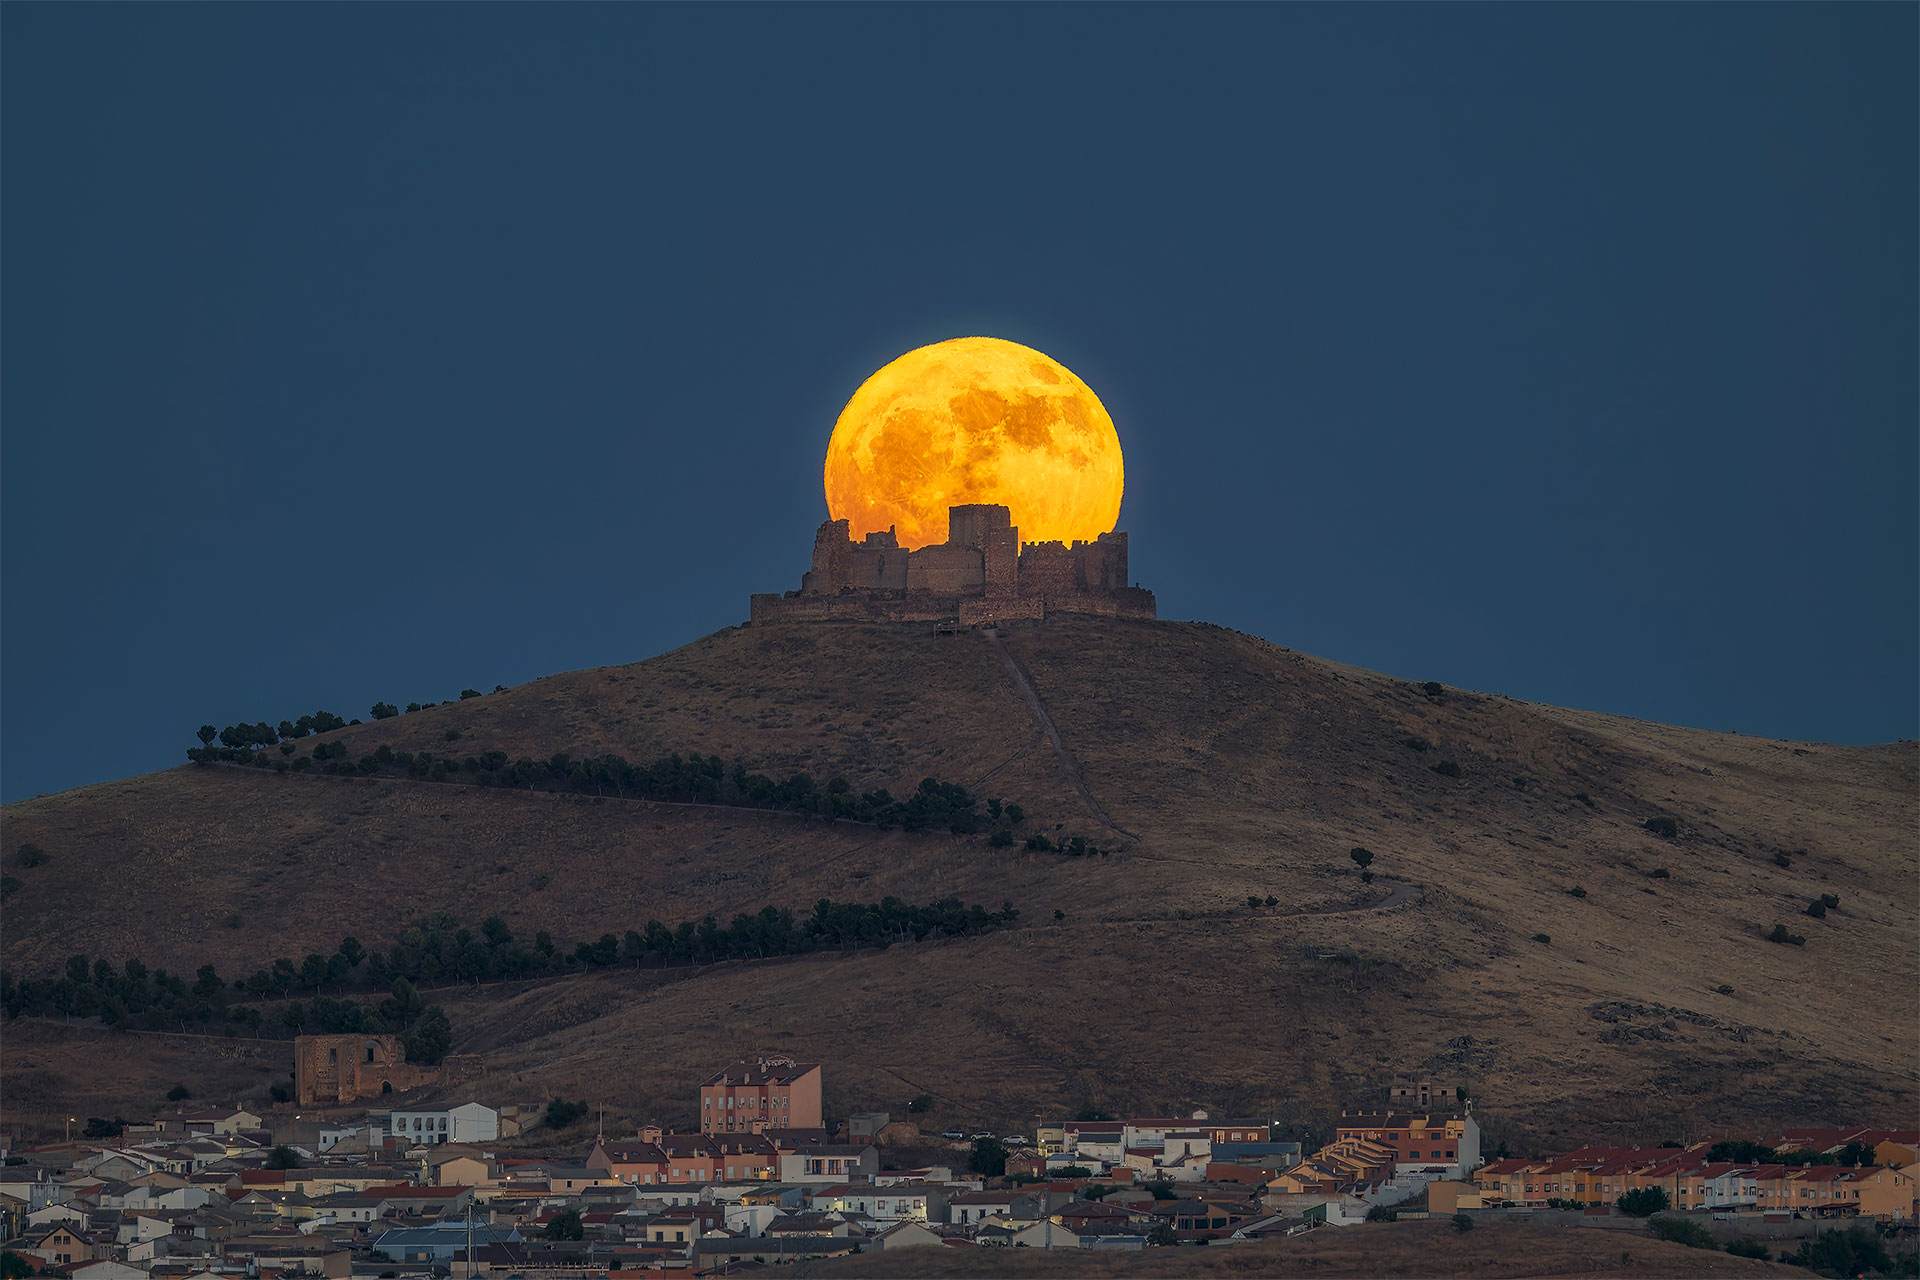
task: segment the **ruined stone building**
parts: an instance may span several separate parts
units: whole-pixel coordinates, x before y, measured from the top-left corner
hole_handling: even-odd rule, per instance
[[[872,533],[854,544],[846,520],[827,520],[817,531],[811,567],[797,592],[752,595],[749,616],[753,622],[814,621],[954,621],[968,625],[1066,612],[1149,618],[1156,616],[1153,592],[1128,584],[1128,546],[1126,533],[1104,533],[1094,541],[1021,543],[1007,507],[990,503],[949,507],[949,536],[946,543],[908,551],[900,548],[893,532]]]
[[[406,1090],[437,1082],[443,1077],[441,1068],[407,1063],[404,1043],[394,1035],[353,1034],[341,1035],[298,1036],[295,1041],[296,1095],[300,1106],[329,1106]]]

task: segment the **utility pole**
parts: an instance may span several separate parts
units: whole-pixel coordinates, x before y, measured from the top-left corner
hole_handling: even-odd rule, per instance
[[[475,1268],[473,1234],[473,1201],[471,1197],[471,1189],[469,1189],[469,1196],[466,1207],[466,1236],[467,1276],[469,1280],[475,1275]]]

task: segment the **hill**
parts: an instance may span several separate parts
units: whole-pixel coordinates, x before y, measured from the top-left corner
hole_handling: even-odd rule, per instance
[[[415,918],[444,910],[471,924],[499,912],[522,937],[547,929],[564,945],[645,924],[834,900],[958,898],[1021,911],[1020,927],[981,937],[689,969],[609,969],[574,978],[442,991],[462,1051],[482,1055],[490,1093],[603,1097],[614,1119],[688,1120],[690,1081],[729,1055],[774,1047],[828,1064],[828,1107],[899,1106],[928,1091],[947,1115],[1014,1126],[1078,1105],[1268,1107],[1320,1133],[1341,1105],[1374,1102],[1392,1076],[1434,1074],[1468,1086],[1491,1133],[1531,1142],[1911,1115],[1920,1093],[1909,1048],[1920,986],[1911,940],[1919,759],[1914,743],[1850,749],[1682,729],[1409,682],[1324,661],[1207,624],[1068,618],[986,634],[838,624],[731,628],[644,663],[589,670],[299,741],[298,746],[507,756],[718,754],[779,778],[795,771],[902,794],[929,776],[1025,806],[1020,834],[1083,835],[1110,853],[1078,859],[944,833],[908,832],[752,810],[411,780],[193,765],[8,806],[5,844],[46,850],[8,900],[4,961],[14,975],[48,973],[74,952],[239,975],[279,957],[331,951],[345,933],[382,946]],[[138,1036],[100,1072],[97,1031],[22,1021],[9,1029],[8,1075],[134,1113],[174,1080],[192,1045],[149,1054]],[[1348,854],[1367,847],[1378,882],[1363,886]],[[1822,892],[1841,904],[1820,920],[1802,912]],[[1766,940],[1785,921],[1804,946]]]
[[[1465,1233],[1456,1232],[1450,1222],[1436,1220],[1313,1231],[1294,1238],[1219,1248],[1154,1249],[1135,1254],[1075,1250],[911,1249],[820,1261],[812,1269],[822,1277],[994,1277],[1075,1278],[1293,1276],[1334,1277],[1549,1277],[1565,1275],[1647,1277],[1812,1275],[1799,1267],[1736,1257],[1661,1241],[1633,1232],[1492,1222]]]

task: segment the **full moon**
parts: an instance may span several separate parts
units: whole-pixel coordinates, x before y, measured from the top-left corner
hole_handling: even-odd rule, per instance
[[[1000,339],[967,336],[915,349],[887,364],[861,384],[836,421],[825,460],[825,491],[831,519],[848,519],[853,540],[894,526],[901,547],[911,549],[946,542],[949,506],[977,503],[1005,504],[1023,542],[1092,540],[1116,526],[1123,490],[1123,457],[1112,419],[1090,388],[1063,365],[1037,350]]]

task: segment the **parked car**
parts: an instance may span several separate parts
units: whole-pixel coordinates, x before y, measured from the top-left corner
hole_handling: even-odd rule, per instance
[[[1024,1146],[1028,1144],[1028,1138],[1024,1135],[1012,1135],[1002,1140],[1005,1144],[1011,1147]]]
[[[941,1136],[945,1139],[951,1141],[961,1141],[966,1139],[967,1135],[963,1130],[953,1129],[944,1132]]]
[[[971,1135],[972,1140],[976,1141],[989,1140],[993,1140],[995,1135],[990,1132],[982,1131]]]

